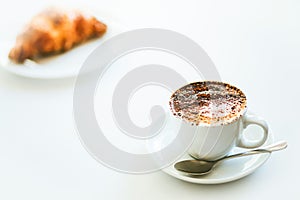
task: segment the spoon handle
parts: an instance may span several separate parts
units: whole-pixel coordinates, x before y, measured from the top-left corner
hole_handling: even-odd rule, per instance
[[[277,142],[273,144],[266,146],[265,147],[256,149],[257,150],[266,150],[271,152],[281,150],[286,148],[287,146],[287,142],[285,141],[281,141]]]
[[[285,141],[280,141],[273,144],[266,146],[265,147],[252,150],[236,154],[227,156],[227,157],[222,158],[216,161],[223,160],[233,158],[248,156],[263,153],[272,153],[270,152],[281,150],[286,148],[287,146],[287,142]]]

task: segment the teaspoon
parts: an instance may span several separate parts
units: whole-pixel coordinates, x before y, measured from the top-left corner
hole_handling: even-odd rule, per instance
[[[210,173],[217,163],[228,159],[241,157],[253,155],[263,153],[272,153],[270,152],[281,150],[286,148],[287,146],[287,142],[283,141],[281,141],[270,145],[263,148],[260,148],[253,150],[248,151],[241,153],[230,155],[213,161],[197,160],[186,160],[178,162],[174,165],[175,169],[179,170],[178,171],[186,173],[193,176],[204,175]]]

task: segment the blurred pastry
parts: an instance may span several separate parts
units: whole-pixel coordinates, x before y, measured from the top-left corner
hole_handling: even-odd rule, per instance
[[[49,8],[35,16],[19,35],[17,36],[15,46],[10,50],[9,57],[11,60],[17,63],[22,63],[27,59],[35,60],[41,57],[64,52],[70,49],[76,45],[84,42],[90,39],[100,37],[106,32],[107,26],[92,16],[88,15],[76,10],[64,10],[56,8]]]

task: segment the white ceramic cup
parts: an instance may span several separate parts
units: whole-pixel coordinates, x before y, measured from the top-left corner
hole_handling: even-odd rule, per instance
[[[184,132],[188,134],[195,134],[193,142],[188,150],[188,152],[192,157],[196,159],[212,161],[224,157],[231,151],[233,147],[252,148],[256,148],[264,144],[267,139],[268,135],[268,126],[266,122],[261,118],[257,116],[248,114],[247,112],[247,108],[245,108],[240,116],[232,122],[228,123],[213,125],[207,124],[191,125],[183,120],[176,117],[175,121],[178,125],[182,127]],[[257,140],[253,140],[247,139],[243,133],[246,127],[251,124],[259,125],[262,129],[263,134],[261,138]]]
[[[266,122],[262,119],[254,115],[248,115],[246,111],[241,117],[235,121],[231,123],[223,125],[213,126],[195,126],[194,130],[196,133],[194,140],[188,151],[191,156],[197,159],[208,160],[215,160],[225,156],[229,153],[231,149],[235,146],[245,148],[255,148],[261,146],[266,140],[268,136],[268,126]],[[245,137],[243,133],[246,127],[251,124],[255,124],[263,128],[263,135],[260,139],[256,140],[250,140]]]

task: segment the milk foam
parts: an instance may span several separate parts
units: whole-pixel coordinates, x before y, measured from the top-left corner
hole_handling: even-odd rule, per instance
[[[218,125],[227,124],[232,122],[238,119],[243,113],[246,107],[246,97],[243,92],[239,89],[235,87],[225,83],[213,81],[206,81],[200,82],[191,83],[181,88],[174,92],[170,99],[170,107],[173,114],[178,117],[194,125]]]

